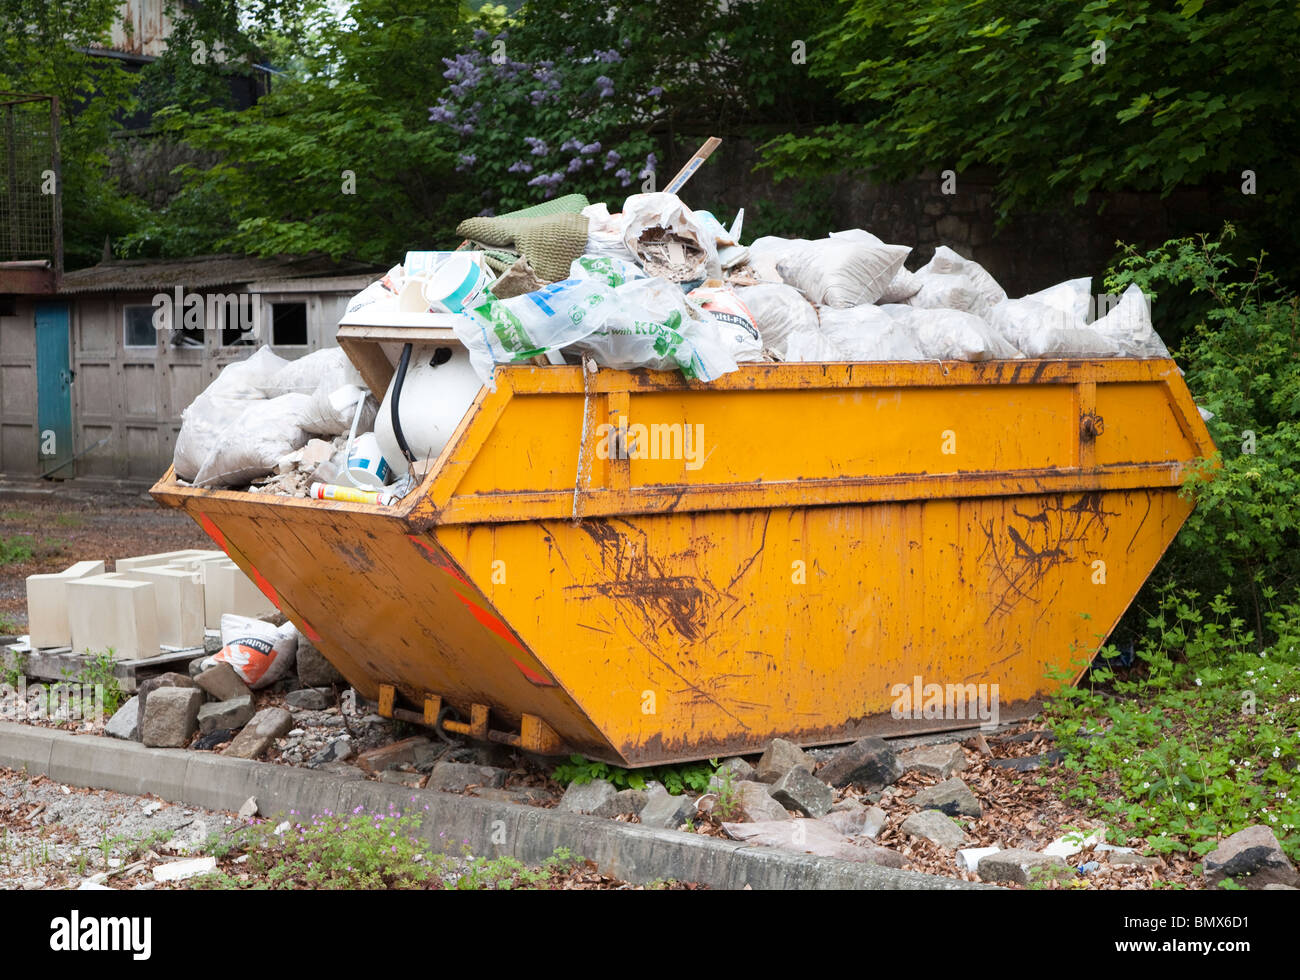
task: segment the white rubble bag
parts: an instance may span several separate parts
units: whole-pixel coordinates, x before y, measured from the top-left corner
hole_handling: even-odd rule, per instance
[[[822,332],[841,355],[839,359],[854,361],[922,360],[926,358],[907,322],[894,317],[871,304],[864,304],[843,310],[824,307],[820,310],[820,324]]]
[[[379,404],[366,389],[353,384],[347,384],[332,390],[324,383],[313,392],[310,407],[300,421],[301,427],[310,434],[336,436],[349,432],[356,410],[358,400],[365,399],[357,432],[372,432]]]
[[[809,244],[805,239],[788,239],[772,236],[765,236],[754,240],[748,247],[749,251],[748,260],[749,270],[753,276],[763,282],[781,283],[782,279],[778,269],[778,263],[783,259],[793,254],[797,246]]]
[[[941,274],[957,274],[965,276],[984,300],[985,308],[989,309],[1008,298],[1007,293],[990,273],[977,263],[962,256],[949,247],[941,245],[935,249],[933,257],[920,271]]]
[[[614,258],[633,264],[637,259],[624,243],[623,239],[627,220],[623,214],[611,214],[605,203],[595,203],[582,209],[581,214],[588,219],[588,237],[585,251],[586,255]]]
[[[229,663],[239,677],[253,690],[266,687],[285,677],[295,664],[298,641],[298,630],[291,621],[278,627],[259,619],[226,613],[221,616],[221,633],[222,649],[202,663],[205,669],[220,662]]]
[[[211,488],[243,486],[254,479],[275,472],[280,458],[305,445],[310,436],[301,426],[301,421],[310,410],[312,399],[307,394],[290,393],[274,398],[247,403],[240,415],[217,437],[193,482],[196,486]]]
[[[843,309],[876,302],[901,268],[911,249],[905,246],[837,238],[828,238],[794,245],[787,256],[778,261],[777,268],[782,280],[798,289],[812,302],[820,306]]]
[[[1114,345],[1116,351],[1124,356],[1166,358],[1170,356],[1167,348],[1154,329],[1151,318],[1149,306],[1145,296],[1136,284],[1131,284],[1121,295],[1118,304],[1090,325],[1093,330]]]
[[[989,322],[1003,337],[1027,357],[1035,358],[1067,356],[1109,356],[1116,353],[1114,344],[1086,323],[1091,279],[1086,277],[1064,282],[1019,299],[1010,299],[996,305],[989,316]]]
[[[658,192],[633,195],[626,199],[622,212],[624,220],[623,243],[649,275],[680,283],[709,278],[722,278],[714,230],[695,218],[692,211],[674,193]]]
[[[458,345],[445,346],[451,357],[435,365],[437,345],[420,345],[413,348],[399,400],[399,416],[404,437],[416,460],[437,459],[482,388],[482,382],[470,362],[470,354]],[[409,470],[409,464],[400,449],[393,431],[391,403],[395,376],[385,394],[374,420],[374,433],[382,454],[389,464],[395,480],[405,476]]]
[[[915,274],[915,281],[920,283],[919,288],[906,302],[915,309],[947,309],[970,313],[984,318],[991,308],[975,283],[966,276],[959,273],[939,273],[923,269]]]
[[[707,285],[691,290],[686,298],[689,303],[694,303],[713,319],[717,332],[733,359],[739,362],[764,360],[763,350],[764,342],[753,314],[735,291],[728,287]]]
[[[986,322],[973,314],[950,309],[920,310],[913,309],[910,316],[900,321],[911,330],[926,357],[941,360],[983,361],[993,359],[1013,359],[1021,357],[1020,353]]]
[[[322,386],[332,391],[348,384],[364,386],[364,382],[359,372],[341,348],[333,347],[319,350],[288,362],[262,384],[264,393],[270,399],[287,393],[312,394]]]
[[[817,312],[795,288],[782,283],[765,283],[754,286],[736,287],[735,293],[751,312],[765,348],[782,360],[791,360],[787,346],[793,336],[801,333],[821,336]]]
[[[264,345],[247,358],[227,365],[218,376],[182,413],[182,423],[174,451],[175,476],[188,482],[193,482],[215,443],[225,434],[251,402],[264,400],[262,388],[268,379],[289,362],[275,354]]]

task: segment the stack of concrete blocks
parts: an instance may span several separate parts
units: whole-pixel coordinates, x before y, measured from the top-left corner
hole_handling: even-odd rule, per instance
[[[82,561],[59,573],[30,575],[26,580],[30,643],[33,648],[66,647],[71,645],[67,586],[71,581],[103,574],[106,566],[103,561]]]
[[[222,551],[189,550],[118,559],[115,572],[105,574],[103,562],[81,562],[56,575],[37,575],[27,578],[30,639],[32,648],[69,647],[77,653],[113,650],[116,660],[136,660],[158,656],[162,647],[190,648],[203,646],[205,629],[219,629],[223,612],[255,617],[274,611],[274,605]]]
[[[73,580],[67,585],[68,619],[72,651],[76,653],[112,651],[116,660],[136,660],[159,656],[160,651],[158,609],[153,585],[149,582],[133,580],[117,572],[90,576]]]

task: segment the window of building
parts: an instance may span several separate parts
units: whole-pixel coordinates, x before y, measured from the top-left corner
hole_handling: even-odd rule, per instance
[[[157,334],[153,321],[155,307],[151,305],[132,305],[123,307],[124,337],[124,345],[128,348],[156,348]]]
[[[307,307],[305,302],[289,303],[277,303],[272,304],[272,346],[308,346]]]

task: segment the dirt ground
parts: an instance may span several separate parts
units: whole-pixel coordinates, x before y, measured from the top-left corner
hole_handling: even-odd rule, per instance
[[[171,550],[215,547],[205,533],[185,515],[157,504],[145,491],[100,490],[46,483],[34,492],[26,488],[19,490],[0,488],[0,634],[22,634],[27,626],[25,580],[28,575],[60,571],[80,560],[114,561],[119,558]]]

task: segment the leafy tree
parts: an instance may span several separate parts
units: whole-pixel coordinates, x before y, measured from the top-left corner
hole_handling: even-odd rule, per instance
[[[1054,207],[1067,200],[1081,205],[1093,191],[1127,190],[1168,192],[1183,185],[1204,185],[1217,191],[1220,211],[1247,208],[1289,250],[1283,261],[1294,261],[1299,237],[1289,216],[1295,210],[1300,135],[1300,8],[1291,0],[1246,0],[1230,4],[1204,4],[1202,0],[1104,0],[1080,4],[1045,4],[1034,0],[958,3],[943,0],[841,0],[841,20],[808,45],[814,74],[837,84],[841,97],[862,107],[862,121],[789,134],[770,143],[768,162],[782,175],[861,169],[879,182],[898,181],[928,170],[990,168],[998,174],[1003,218],[1014,210]],[[1246,170],[1254,171],[1257,195],[1242,195]]]

